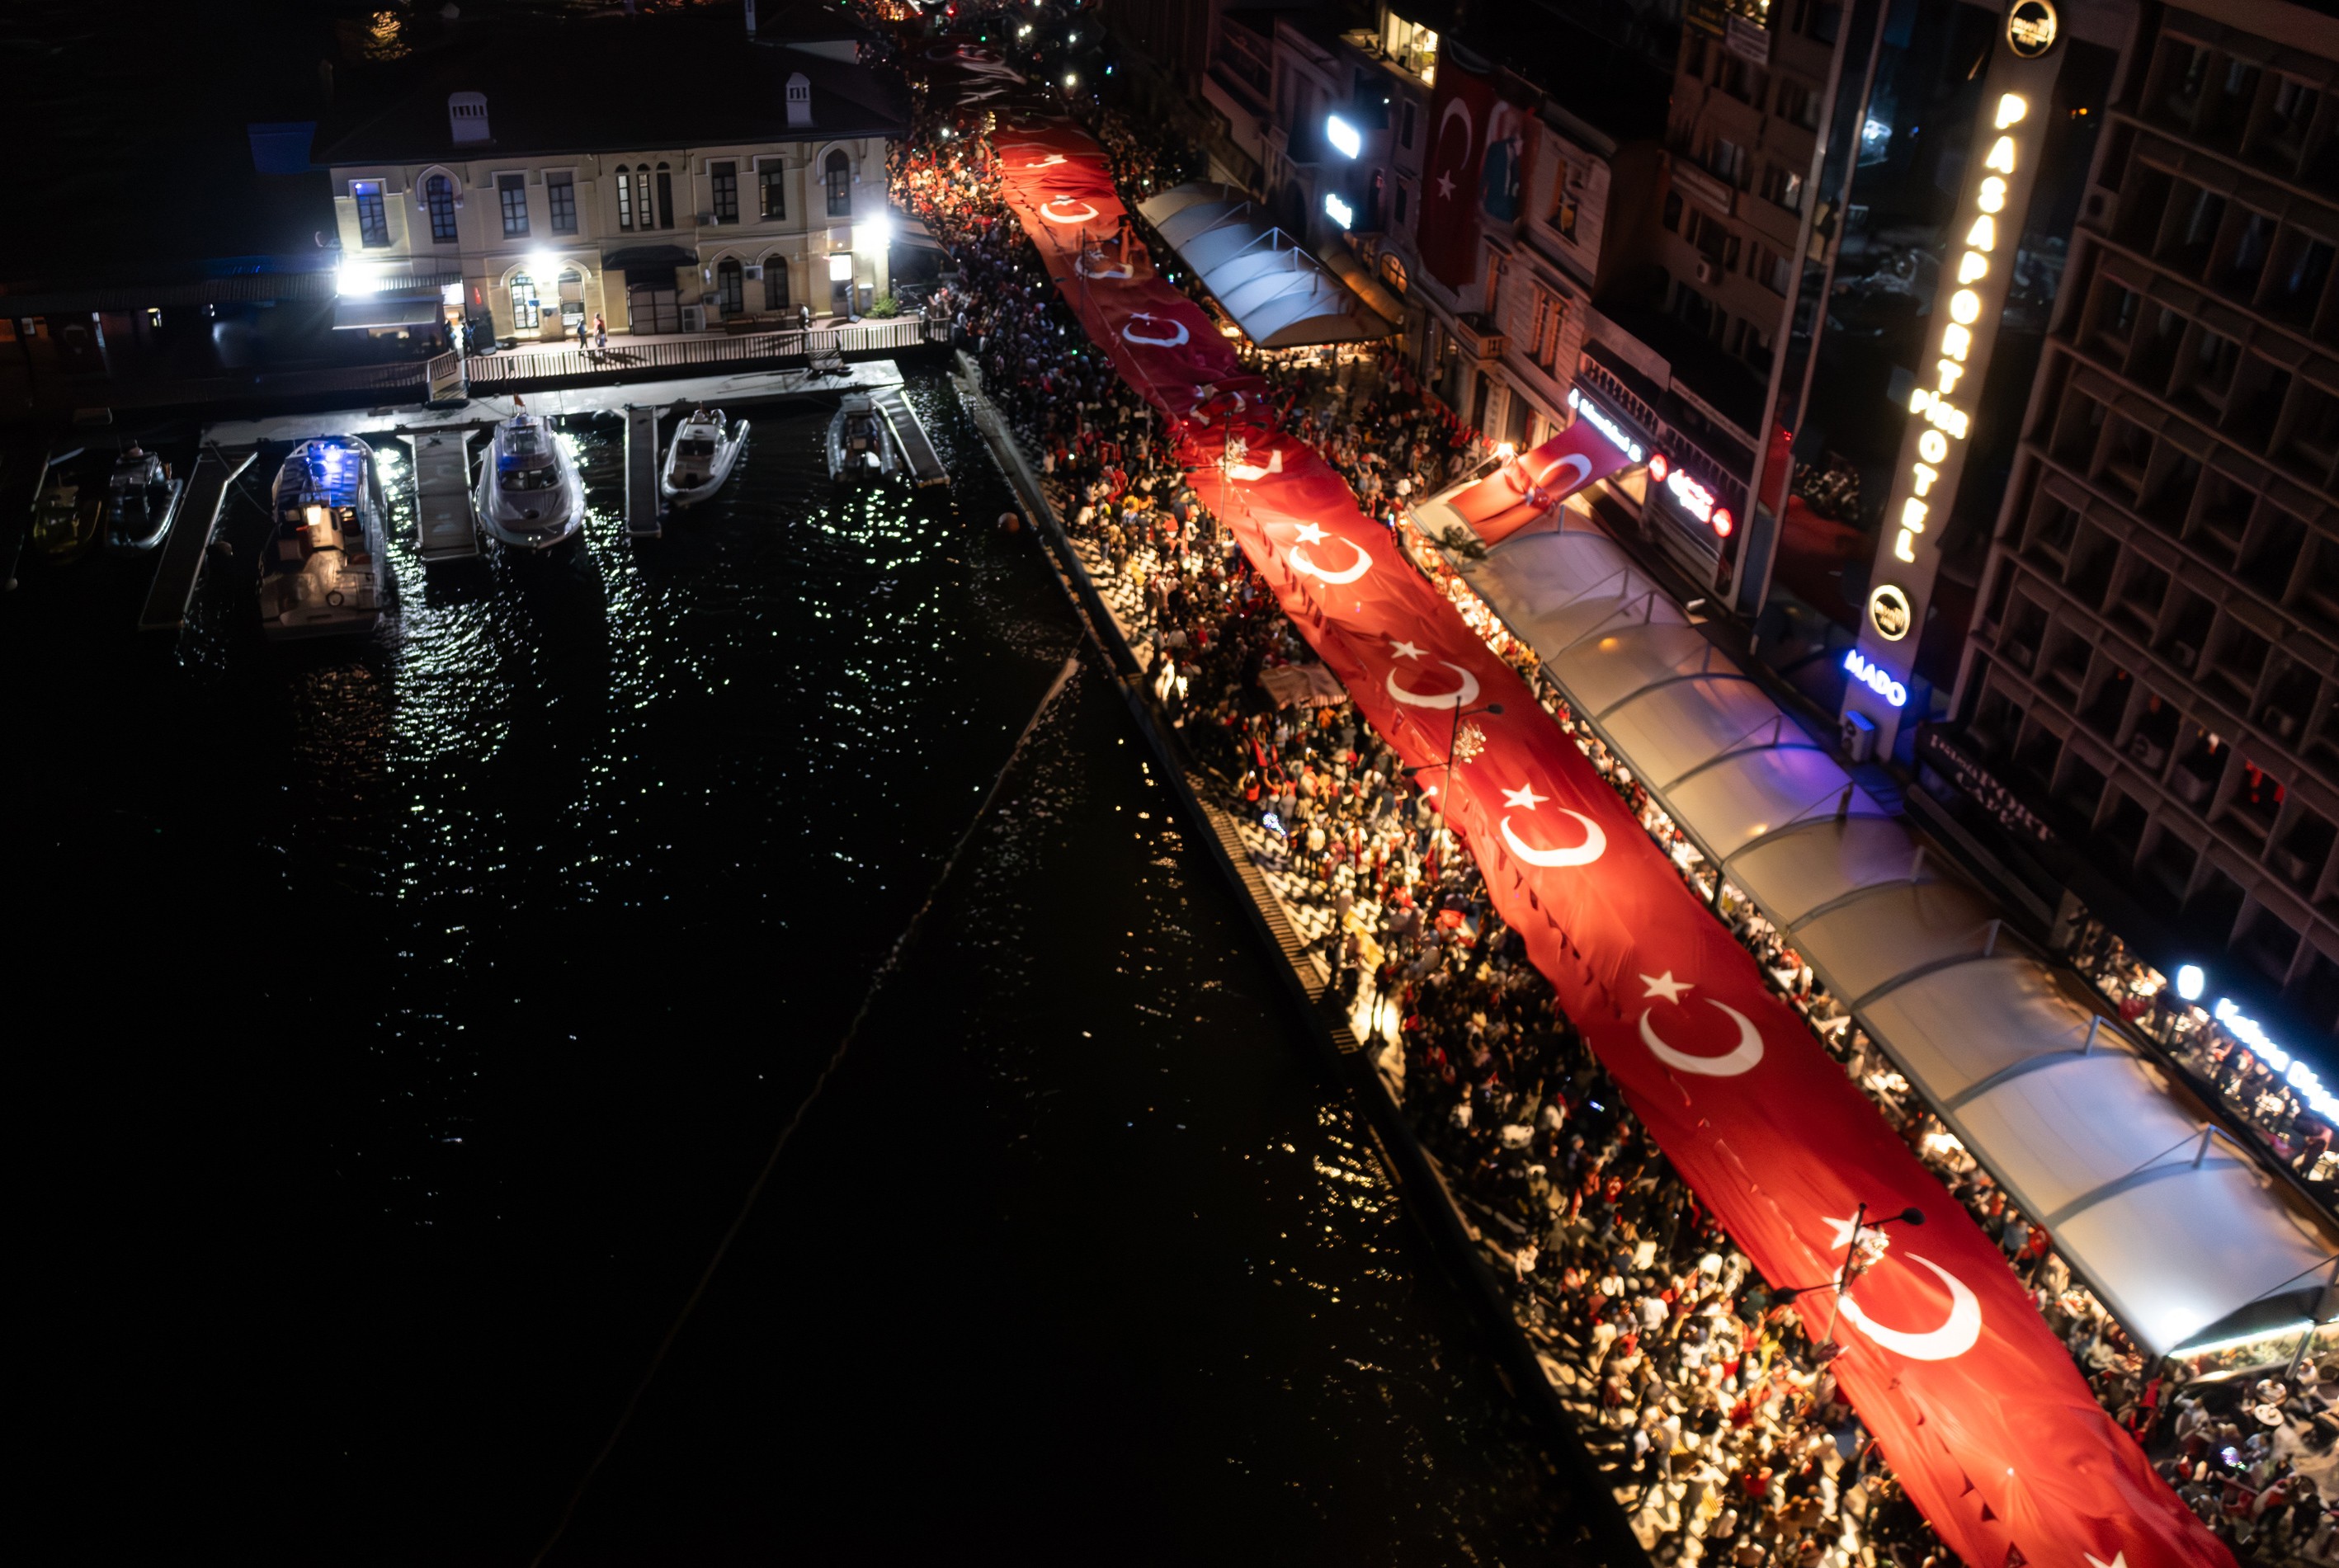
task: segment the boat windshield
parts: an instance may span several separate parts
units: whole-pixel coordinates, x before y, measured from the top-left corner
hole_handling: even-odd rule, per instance
[[[507,469],[499,475],[499,487],[507,492],[523,492],[548,490],[556,488],[559,481],[559,472],[556,467],[547,465],[528,468]]]
[[[686,458],[707,458],[712,456],[716,449],[716,444],[712,439],[690,439],[678,441],[677,449],[680,455]]]

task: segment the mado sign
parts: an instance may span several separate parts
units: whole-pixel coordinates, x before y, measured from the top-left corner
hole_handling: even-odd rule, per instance
[[[1868,661],[1856,647],[1847,651],[1843,668],[1896,710],[1905,706],[1909,694],[1904,684],[1891,677],[1888,671]]]

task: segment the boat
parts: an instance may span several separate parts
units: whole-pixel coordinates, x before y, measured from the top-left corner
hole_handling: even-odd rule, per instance
[[[158,457],[133,444],[116,461],[110,479],[105,520],[107,549],[118,553],[139,553],[155,548],[170,532],[186,487]]]
[[[83,485],[64,466],[52,466],[44,487],[35,504],[29,537],[32,547],[42,560],[61,566],[78,558],[98,537],[104,496],[95,487]]]
[[[371,449],[354,436],[331,435],[302,441],[284,459],[271,489],[271,532],[262,548],[257,593],[263,633],[272,640],[370,633],[379,624],[387,586],[385,503]]]
[[[661,474],[660,488],[663,498],[679,508],[710,499],[728,478],[749,431],[749,423],[744,419],[726,424],[723,409],[696,409],[682,420],[668,449]]]
[[[545,550],[580,534],[583,523],[585,487],[573,456],[541,418],[522,411],[497,426],[481,468],[476,498],[479,516],[491,536],[503,545],[528,550]]]
[[[867,394],[847,394],[829,426],[828,454],[831,477],[859,479],[889,478],[899,470],[898,448],[885,415]]]

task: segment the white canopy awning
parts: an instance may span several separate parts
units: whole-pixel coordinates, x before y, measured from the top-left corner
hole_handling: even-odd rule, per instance
[[[1917,841],[1584,514],[1567,511],[1563,531],[1521,533],[1460,568],[1472,587],[1537,654],[1554,684],[1706,857],[1747,895],[2018,1206],[2049,1230],[2059,1251],[2140,1343],[2157,1355],[2215,1337],[2226,1322],[2255,1323],[2275,1300],[2312,1311],[2339,1241],[2309,1206],[2250,1161],[2204,1143],[2205,1116],[2113,1027],[2097,1026],[2091,991],[2001,932],[1999,909],[1980,892],[1920,856]]]
[[[1240,330],[1261,349],[1286,349],[1383,338],[1393,330],[1389,322],[1358,299],[1336,273],[1302,248],[1252,202],[1232,187],[1197,182],[1178,186],[1141,202],[1139,211]]]

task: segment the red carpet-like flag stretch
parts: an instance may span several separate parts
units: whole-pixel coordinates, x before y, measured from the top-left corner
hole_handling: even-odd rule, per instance
[[[1500,703],[1505,713],[1472,716],[1488,744],[1448,784],[1447,816],[1477,859],[1493,898],[1663,1150],[1771,1282],[1791,1287],[1823,1285],[1841,1267],[1858,1204],[1873,1216],[1921,1207],[1923,1228],[1896,1228],[1890,1247],[1841,1303],[1835,1374],[1910,1494],[1947,1543],[1974,1568],[2175,1568],[2233,1561],[2150,1469],[2139,1447],[2102,1409],[1994,1245],[1905,1146],[1758,972],[1755,962],[1688,891],[1661,851],[1519,678],[1357,508],[1345,482],[1314,451],[1261,419],[1258,386],[1203,312],[1154,273],[1136,241],[1114,243],[1124,214],[1096,145],[1069,125],[1025,123],[995,133],[1008,200],[1070,303],[1130,384],[1184,429],[1194,466],[1218,461],[1230,418],[1248,444],[1222,483],[1218,512],[1310,643],[1396,751],[1438,779],[1456,706]],[[1822,1288],[1804,1300],[1823,1328],[1831,1296]]]

